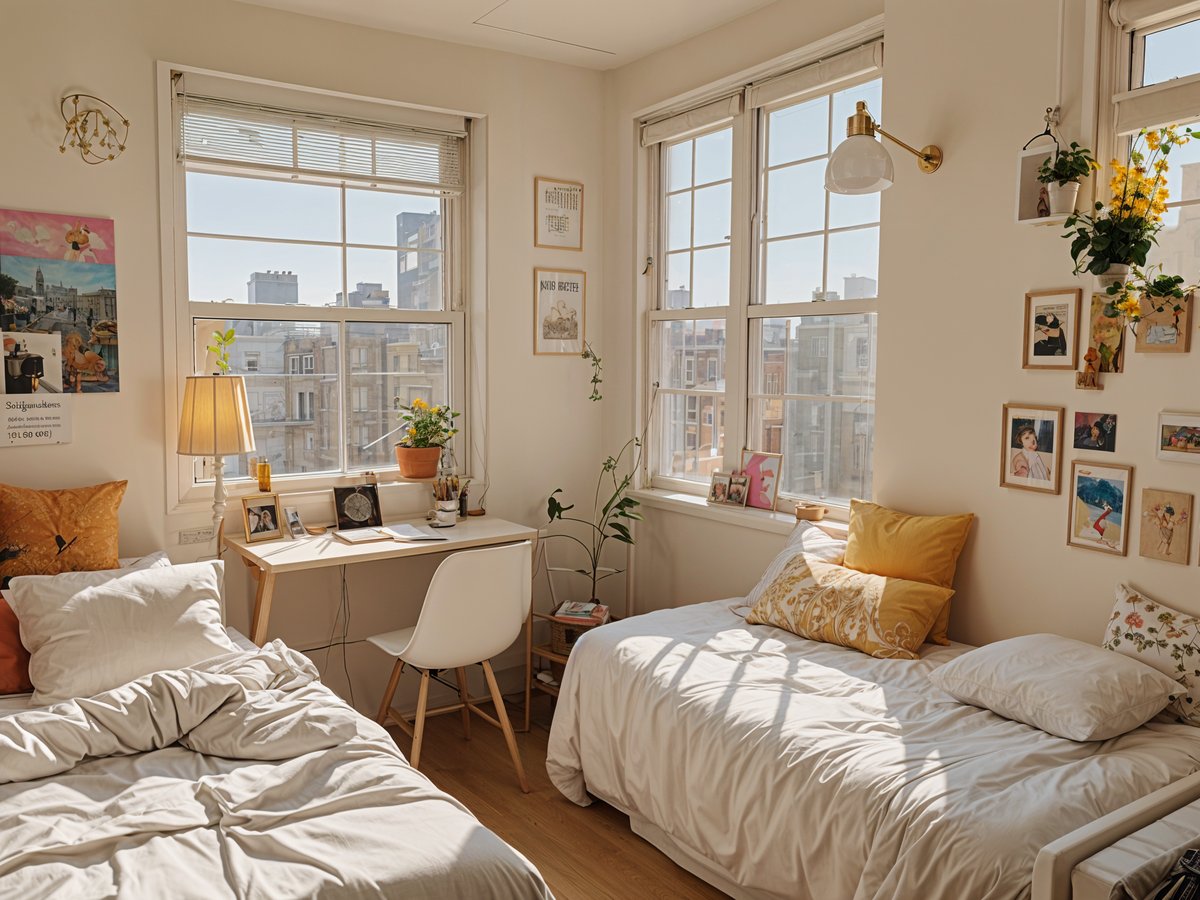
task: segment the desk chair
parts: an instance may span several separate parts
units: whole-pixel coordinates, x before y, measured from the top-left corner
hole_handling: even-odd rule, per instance
[[[431,581],[416,626],[369,637],[368,641],[397,659],[375,721],[385,726],[390,718],[412,738],[411,765],[419,768],[425,717],[461,710],[465,738],[469,740],[471,711],[502,730],[523,792],[530,792],[507,713],[489,660],[514,643],[524,626],[531,604],[531,544],[527,541],[522,543],[453,553],[440,563]],[[391,704],[400,676],[407,664],[421,673],[417,710],[412,726]],[[452,687],[438,677],[439,670],[455,670],[460,702],[431,710],[426,709],[430,678]],[[495,718],[482,711],[468,696],[465,666],[481,664],[496,711]]]

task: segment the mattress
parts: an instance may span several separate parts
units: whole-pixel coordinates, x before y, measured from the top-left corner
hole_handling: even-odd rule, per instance
[[[971,648],[926,646],[919,660],[878,660],[848,649],[812,642],[769,626],[749,625],[731,609],[737,601],[716,601],[642,615],[595,629],[578,640],[566,669],[550,737],[547,767],[553,782],[570,800],[585,806],[593,795],[630,814],[639,831],[687,868],[739,898],[989,899],[1029,896],[1033,864],[1039,848],[1110,811],[1200,769],[1200,728],[1154,723],[1107,742],[1075,743],[958,702],[928,683],[929,672]]]

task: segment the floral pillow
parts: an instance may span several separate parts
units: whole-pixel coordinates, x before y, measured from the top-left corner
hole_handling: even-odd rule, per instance
[[[1153,600],[1120,583],[1116,590],[1116,603],[1109,621],[1104,647],[1140,661],[1176,679],[1185,687],[1186,693],[1174,701],[1167,709],[1187,724],[1200,725],[1200,617],[1177,611]]]

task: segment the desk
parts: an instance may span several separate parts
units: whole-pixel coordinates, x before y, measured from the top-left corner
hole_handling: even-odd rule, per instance
[[[304,570],[372,561],[395,559],[526,541],[536,543],[538,530],[489,516],[469,518],[441,531],[448,539],[444,541],[408,542],[385,540],[349,545],[334,537],[333,532],[294,540],[284,539],[247,543],[243,537],[225,536],[225,545],[242,559],[257,581],[255,604],[250,632],[251,641],[260,646],[266,641],[276,576]],[[413,524],[423,525],[425,520],[414,520]]]

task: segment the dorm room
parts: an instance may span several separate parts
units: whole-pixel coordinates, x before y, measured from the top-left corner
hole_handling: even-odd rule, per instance
[[[1078,0],[954,5],[931,0],[371,3],[364,0],[116,0],[84,14],[13,0],[4,4],[0,109],[11,126],[0,144],[0,413],[0,896],[184,896],[1041,898],[1146,897],[1200,838],[1195,496],[1200,439],[1192,292],[1200,278],[1200,5],[1190,0]]]

